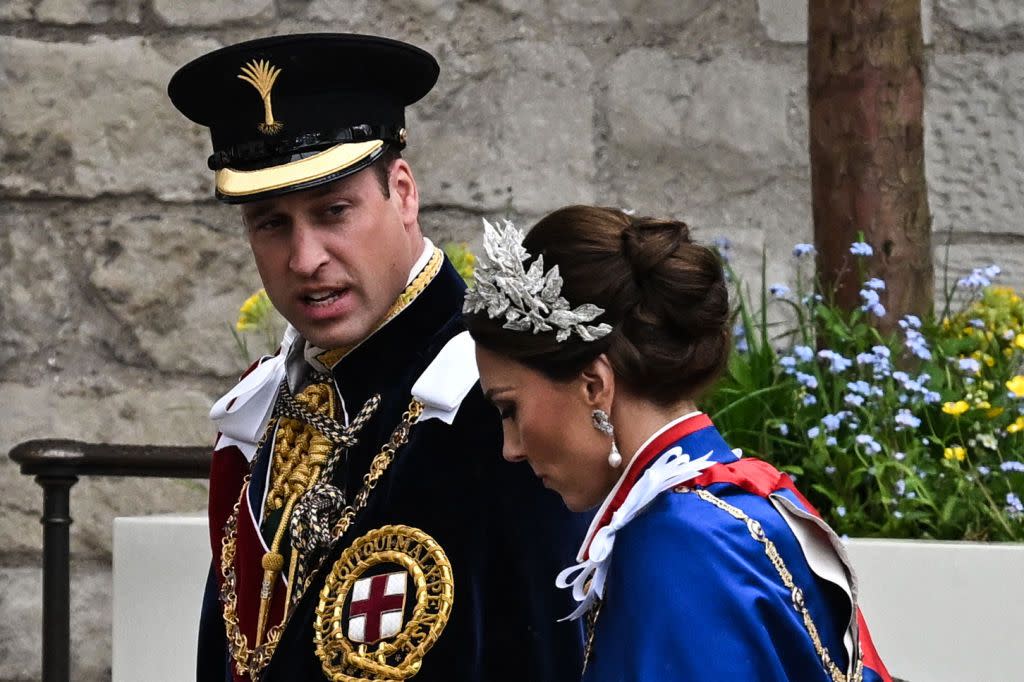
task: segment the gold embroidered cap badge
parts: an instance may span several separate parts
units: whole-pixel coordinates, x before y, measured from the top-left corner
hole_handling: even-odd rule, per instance
[[[252,85],[258,92],[262,99],[264,107],[264,121],[257,126],[258,130],[267,135],[277,134],[283,127],[283,122],[274,119],[271,100],[271,91],[277,79],[281,72],[280,68],[273,66],[266,60],[252,60],[241,68],[242,73],[236,77]]]
[[[433,647],[447,624],[454,600],[454,582],[450,562],[440,545],[423,531],[403,525],[392,525],[373,530],[354,541],[335,562],[321,592],[314,625],[316,653],[328,678],[334,682],[354,682],[407,680],[418,673],[424,656]],[[409,585],[412,589],[411,610],[407,608]]]

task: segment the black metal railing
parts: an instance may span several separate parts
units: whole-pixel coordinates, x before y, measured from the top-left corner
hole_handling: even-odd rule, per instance
[[[98,444],[66,440],[33,440],[16,445],[9,455],[20,467],[22,474],[32,476],[43,489],[43,510],[41,521],[44,527],[43,549],[42,654],[42,682],[69,682],[70,669],[70,490],[81,476],[192,478],[209,478],[210,449],[198,447]]]

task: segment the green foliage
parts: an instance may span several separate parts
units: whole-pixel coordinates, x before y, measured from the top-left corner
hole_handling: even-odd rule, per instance
[[[476,263],[476,257],[470,249],[468,243],[462,242],[448,242],[443,246],[443,250],[458,272],[468,285],[472,282]]]
[[[861,308],[847,313],[810,291],[804,273],[813,251],[809,245],[798,245],[796,289],[763,283],[756,303],[730,270],[735,290],[735,345],[726,374],[702,404],[730,443],[796,476],[800,488],[838,532],[857,536],[1024,541],[1024,376],[1020,376],[1024,352],[1024,304],[1014,290],[990,284],[1000,271],[994,266],[976,271],[956,284],[958,308],[951,311],[952,289],[942,318],[903,318],[896,333],[885,337],[870,322],[871,316],[886,314],[876,295],[886,284],[875,279],[864,281]],[[768,308],[775,314],[790,321],[781,325],[769,323]],[[871,258],[864,244],[857,259]]]

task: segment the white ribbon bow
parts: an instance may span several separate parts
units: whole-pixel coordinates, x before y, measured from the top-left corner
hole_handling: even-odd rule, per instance
[[[588,558],[582,562],[562,571],[556,579],[556,586],[565,589],[571,586],[573,597],[580,603],[572,614],[560,620],[571,620],[581,617],[603,593],[616,533],[640,513],[662,492],[675,487],[695,477],[716,462],[710,459],[711,452],[695,460],[684,454],[681,447],[676,446],[663,453],[647,470],[630,491],[620,507],[613,514],[608,524],[597,531],[590,542]]]
[[[289,325],[283,337],[279,351],[276,355],[263,358],[259,364],[237,384],[214,404],[209,415],[216,425],[221,435],[216,444],[217,449],[233,445],[240,449],[247,460],[251,461],[271,415],[279,388],[286,377],[286,358],[293,342],[298,336],[298,331]]]

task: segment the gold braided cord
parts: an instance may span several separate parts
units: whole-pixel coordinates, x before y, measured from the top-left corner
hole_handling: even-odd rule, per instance
[[[444,259],[443,252],[435,247],[433,253],[428,262],[421,271],[399,296],[371,335],[387,324],[410,305],[426,288],[440,271]],[[356,347],[352,346],[329,350],[317,356],[317,360],[330,369]]]
[[[585,628],[586,638],[583,656],[583,662],[582,673],[585,673],[588,666],[593,656],[593,648],[597,621],[599,617],[603,602],[599,597],[587,612],[585,616]]]
[[[240,628],[237,612],[237,579],[235,563],[238,518],[240,505],[246,494],[249,481],[248,475],[243,484],[241,493],[226,524],[220,563],[222,582],[221,598],[224,603],[224,620],[229,650],[239,674],[256,678],[269,662],[275,650],[291,612],[287,605],[283,619],[267,631],[266,640],[250,648],[247,638]],[[372,461],[370,469],[364,477],[364,485],[356,496],[354,504],[347,506],[333,530],[332,539],[337,542],[351,525],[357,513],[365,507],[371,493],[392,462],[398,449],[407,442],[410,430],[422,413],[423,404],[414,398],[389,440]],[[303,594],[309,587],[317,570],[311,570],[301,586]]]
[[[797,612],[801,615],[805,629],[809,636],[825,670],[833,682],[863,682],[863,661],[859,647],[855,653],[856,659],[853,672],[848,676],[839,669],[822,643],[816,626],[805,604],[802,591],[795,583],[793,577],[773,542],[767,538],[760,523],[735,506],[729,504],[704,489],[694,489],[683,486],[674,490],[684,493],[694,493],[702,500],[724,511],[745,524],[752,538],[763,545],[766,554],[779,576],[783,584],[790,593],[792,603]]]
[[[313,482],[312,475],[314,469],[325,465],[334,445],[332,441],[317,429],[297,419],[281,418],[274,443],[270,491],[266,498],[265,512],[280,510],[290,497],[303,495]],[[336,413],[334,392],[328,383],[316,383],[309,386],[296,396],[296,400],[312,414],[321,414],[333,418]]]
[[[271,464],[272,485],[264,508],[275,510],[285,507],[269,550],[261,559],[264,572],[261,589],[255,644],[261,643],[269,614],[274,585],[285,564],[281,547],[291,514],[297,501],[319,478],[336,443],[316,429],[298,420],[280,418],[273,450],[274,454]],[[330,385],[325,383],[313,383],[296,396],[296,401],[311,413],[334,417],[335,399]],[[289,568],[289,577],[293,577],[297,564],[297,552],[293,552]],[[292,586],[289,581],[282,623],[287,615]]]

